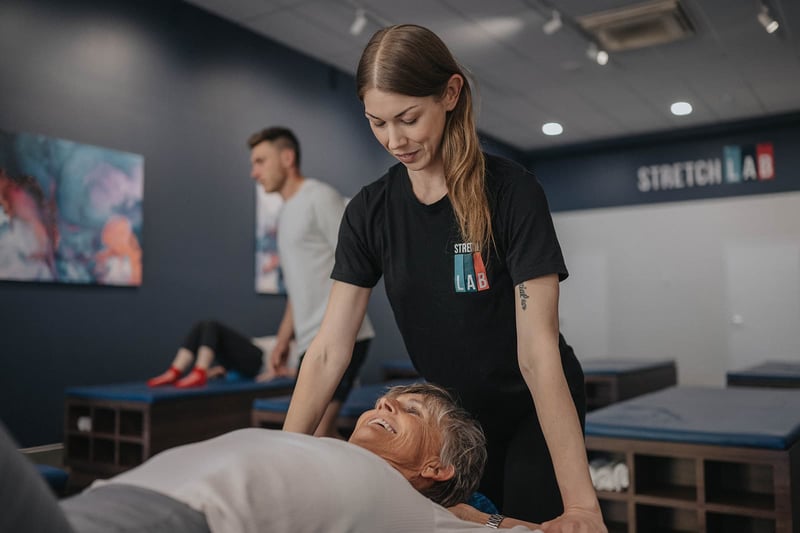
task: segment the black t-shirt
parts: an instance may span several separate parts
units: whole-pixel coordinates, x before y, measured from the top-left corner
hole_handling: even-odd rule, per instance
[[[362,189],[349,203],[341,224],[332,278],[363,287],[373,287],[383,274],[387,294],[409,354],[415,366],[426,379],[455,390],[465,407],[480,417],[498,408],[528,411],[532,404],[518,366],[514,287],[521,282],[556,272],[561,280],[568,276],[543,189],[533,175],[514,162],[486,155],[486,185],[496,246],[481,254],[475,253],[472,244],[462,242],[451,203],[447,196],[431,205],[422,204],[415,196],[405,166],[396,164],[380,179]],[[569,367],[578,367],[574,356],[565,360],[562,348],[562,360],[570,377]]]

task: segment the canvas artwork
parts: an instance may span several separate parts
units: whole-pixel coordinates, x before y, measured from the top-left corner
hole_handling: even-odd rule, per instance
[[[0,130],[0,269],[0,280],[134,286],[142,284],[142,240],[143,156],[136,154],[29,133],[12,133]]]
[[[277,249],[277,235],[278,217],[283,202],[279,193],[266,193],[260,185],[256,184],[256,234],[255,257],[255,285],[257,293],[266,294],[285,294],[285,287],[283,281]]]

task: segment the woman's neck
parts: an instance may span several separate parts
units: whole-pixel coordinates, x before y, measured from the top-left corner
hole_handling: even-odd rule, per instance
[[[414,171],[409,170],[408,173],[414,194],[419,201],[426,205],[431,205],[446,196],[448,191],[442,168],[440,167],[438,171],[430,172],[426,170]]]

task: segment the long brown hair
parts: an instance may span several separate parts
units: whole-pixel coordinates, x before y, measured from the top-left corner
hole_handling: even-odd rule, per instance
[[[492,240],[491,215],[485,188],[485,163],[478,138],[471,91],[467,77],[447,47],[437,35],[422,26],[405,24],[383,28],[373,35],[362,54],[357,71],[357,92],[362,102],[366,91],[372,88],[414,97],[443,97],[449,80],[455,74],[459,74],[464,80],[457,104],[447,115],[441,147],[445,180],[449,197],[457,219],[462,239],[477,245],[480,251],[486,250]]]

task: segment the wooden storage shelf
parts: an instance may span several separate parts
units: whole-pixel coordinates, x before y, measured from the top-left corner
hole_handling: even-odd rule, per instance
[[[604,490],[600,491],[597,491],[597,495],[600,500],[615,501],[626,501],[630,499],[630,489],[625,489],[627,490],[617,492],[615,491],[608,491]]]
[[[627,525],[628,515],[628,504],[623,500],[614,501],[607,499],[601,499],[600,504],[604,519],[609,533],[627,533],[628,529]]]
[[[660,489],[651,489],[644,493],[635,493],[634,500],[639,503],[668,506],[678,508],[694,508],[696,505],[696,491],[683,487],[667,487]]]
[[[637,494],[659,500],[666,500],[679,502],[688,501],[693,502],[697,500],[697,476],[695,460],[689,458],[634,454],[634,484]]]
[[[636,515],[636,523],[637,531],[652,533],[685,533],[699,531],[699,518],[696,510],[644,504],[637,504],[635,509]]]
[[[796,443],[788,450],[748,448],[594,436],[585,437],[590,458],[600,456],[624,460],[631,473],[631,485],[626,492],[597,491],[609,530],[629,533],[686,532],[719,533],[800,533],[800,496],[796,487],[800,473],[800,445]]]
[[[800,388],[800,361],[768,361],[744,369],[733,371],[728,371],[726,376],[728,387],[756,387],[779,388]]]
[[[229,431],[250,426],[251,405],[256,398],[288,394],[293,390],[294,381],[286,379],[268,384],[232,384],[227,389],[225,384],[210,385],[207,395],[201,391],[190,391],[185,394],[180,391],[148,390],[144,384],[117,385],[122,394],[113,388],[91,387],[68,390],[65,405],[65,444],[64,461],[71,471],[70,482],[73,489],[81,488],[97,478],[112,476],[138,465],[157,453],[168,448],[213,437]],[[127,394],[126,399],[116,399]]]
[[[609,499],[605,493],[597,494],[608,505],[627,505],[628,533],[651,533],[656,531],[712,533],[800,533],[800,398],[795,391],[761,388],[672,387],[588,413],[586,421],[586,445],[590,456],[623,460],[629,471],[631,482],[629,491]],[[622,514],[617,510],[611,521],[618,523]]]
[[[730,514],[724,514],[709,512],[706,515],[706,531],[709,533],[724,533],[744,531],[755,533],[776,533],[775,520],[744,517]]]
[[[677,384],[677,370],[674,360],[656,361],[632,360],[624,359],[604,358],[602,359],[589,359],[581,362],[583,368],[585,385],[587,411],[591,411],[620,401],[665,388]]]

